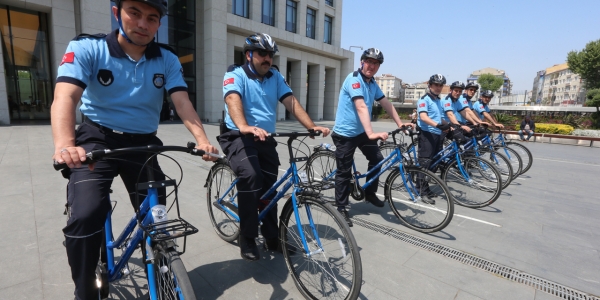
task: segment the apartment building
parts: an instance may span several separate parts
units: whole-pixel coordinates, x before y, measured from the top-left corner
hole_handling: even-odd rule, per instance
[[[554,106],[581,105],[585,100],[585,90],[580,76],[569,69],[567,63],[553,65],[545,70],[545,75],[542,77],[543,83],[540,83],[538,78],[538,86],[541,86],[541,91],[536,91],[541,97],[541,104],[544,105]]]
[[[383,93],[390,101],[399,102],[401,97],[402,85],[402,79],[396,77],[391,74],[383,74],[380,76],[376,76],[375,79]]]
[[[182,65],[191,100],[202,120],[206,122],[216,122],[221,119],[224,108],[222,89],[223,77],[228,65],[244,63],[242,51],[245,37],[256,32],[263,32],[272,36],[279,46],[279,51],[274,58],[274,62],[293,89],[294,93],[313,119],[334,119],[340,87],[344,79],[353,69],[354,52],[340,48],[343,0],[301,0],[297,1],[253,0],[168,0],[168,14],[161,21],[162,25],[156,37],[157,41],[168,44],[176,50]],[[81,33],[107,33],[117,27],[110,9],[112,2],[101,0],[38,0],[5,0],[0,3],[0,29],[2,40],[0,67],[0,76],[5,79],[0,81],[0,124],[10,124],[13,120],[50,119],[49,108],[52,102],[57,68],[70,40]],[[289,119],[284,108],[279,106],[277,120]]]

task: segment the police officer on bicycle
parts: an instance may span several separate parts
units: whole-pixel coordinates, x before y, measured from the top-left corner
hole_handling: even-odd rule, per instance
[[[442,106],[446,116],[449,122],[461,128],[467,132],[469,132],[472,130],[467,126],[465,126],[468,115],[467,109],[469,109],[468,102],[465,98],[461,102],[459,98],[464,90],[465,84],[460,81],[454,81],[450,86],[450,92],[442,101]]]
[[[361,56],[361,68],[347,76],[340,90],[336,120],[332,135],[332,139],[336,147],[335,153],[337,166],[335,181],[335,193],[336,205],[350,226],[352,225],[348,211],[349,197],[351,190],[352,166],[355,150],[360,149],[369,162],[367,167],[370,172],[383,158],[376,140],[386,140],[388,136],[387,132],[374,132],[372,127],[370,118],[373,105],[376,100],[383,107],[396,123],[399,128],[404,125],[413,126],[409,123],[403,124],[391,102],[387,99],[373,78],[384,60],[384,56],[380,50],[375,48],[368,48]],[[383,207],[384,203],[376,196],[378,185],[378,178],[365,191],[365,200],[378,207]],[[367,181],[379,172],[379,168],[367,177]]]
[[[494,116],[492,115],[488,105],[491,101],[494,95],[491,90],[485,90],[481,92],[481,97],[474,105],[474,109],[478,116],[482,122],[486,120],[494,126],[500,128],[504,128],[503,124],[498,123]]]
[[[277,142],[267,134],[275,131],[277,105],[280,101],[296,118],[303,126],[310,130],[321,131],[325,137],[331,132],[328,128],[316,126],[296,98],[282,75],[272,63],[273,57],[278,50],[276,43],[269,34],[257,33],[246,38],[244,48],[246,63],[241,66],[231,65],[224,76],[223,89],[226,115],[224,127],[218,139],[220,145],[238,179],[237,187],[240,224],[239,242],[241,257],[254,262],[260,258],[255,239],[258,235],[258,215],[259,199],[277,180],[279,161],[276,149]],[[261,232],[265,240],[265,249],[270,250],[278,250],[277,209],[275,205],[262,221]]]
[[[478,115],[473,111],[473,103],[472,99],[479,88],[478,83],[470,82],[465,85],[464,92],[458,100],[459,102],[468,105],[464,108],[466,115],[463,116],[466,118],[466,125],[473,125],[478,126],[476,125],[484,124],[488,125],[488,122],[482,122]]]
[[[123,156],[123,160],[100,161],[92,165],[81,167],[86,153],[92,150],[163,144],[156,135],[165,90],[169,93],[179,115],[196,140],[199,148],[207,152],[219,153],[208,141],[201,122],[190,101],[178,57],[166,46],[154,42],[154,37],[167,10],[167,0],[116,0],[112,11],[121,28],[111,33],[94,35],[82,34],[70,42],[59,66],[54,99],[51,110],[52,127],[55,149],[53,159],[60,163],[66,163],[70,169],[62,174],[69,179],[67,190],[67,204],[71,213],[64,229],[65,245],[75,287],[75,299],[98,299],[95,271],[99,258],[104,222],[111,207],[109,200],[109,191],[114,177],[120,176],[129,192],[132,204],[143,201],[144,195],[135,200],[136,185],[141,166],[147,158],[134,155]],[[81,100],[80,112],[84,115],[84,122],[75,130],[75,109]],[[156,181],[164,179],[159,166],[154,164]],[[161,190],[158,202],[165,204],[165,191]],[[140,182],[146,182],[146,172],[141,172]],[[204,160],[213,160],[205,155]]]
[[[444,115],[442,104],[439,96],[446,82],[446,78],[440,74],[436,74],[431,76],[428,82],[429,91],[423,97],[417,101],[417,105],[418,119],[417,124],[420,128],[420,132],[418,142],[418,161],[420,166],[428,170],[431,163],[431,159],[443,149],[443,142],[446,132],[450,129],[450,125],[447,119]],[[430,204],[435,204],[434,196],[430,192],[427,185],[421,180],[417,180],[417,186],[422,190],[423,202]]]

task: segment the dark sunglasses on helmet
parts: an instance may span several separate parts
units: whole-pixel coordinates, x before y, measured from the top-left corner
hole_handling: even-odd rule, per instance
[[[271,58],[275,57],[274,56],[274,52],[273,51],[269,51],[260,49],[254,51],[261,57],[266,57],[267,55]]]

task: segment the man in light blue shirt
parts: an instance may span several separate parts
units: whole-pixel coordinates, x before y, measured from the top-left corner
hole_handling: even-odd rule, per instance
[[[474,110],[478,115],[482,122],[486,120],[494,126],[500,128],[504,128],[503,124],[498,123],[494,116],[492,115],[488,105],[491,101],[494,95],[491,90],[483,90],[481,94],[481,98],[474,104]]]
[[[376,100],[388,113],[400,128],[402,125],[412,126],[412,124],[403,124],[394,107],[379,88],[373,77],[377,72],[384,59],[381,51],[375,48],[369,48],[362,53],[361,60],[361,68],[347,76],[341,88],[336,116],[336,120],[333,130],[332,139],[336,147],[335,153],[337,166],[335,181],[335,193],[336,205],[351,227],[352,225],[347,208],[349,201],[349,196],[351,188],[351,169],[356,148],[360,149],[369,161],[367,170],[371,171],[383,158],[377,144],[378,139],[386,140],[388,136],[386,132],[375,133],[372,128],[370,118],[373,104]],[[378,207],[383,207],[384,203],[376,196],[378,182],[377,178],[365,191],[365,200]],[[367,177],[367,181],[379,172],[378,168]]]

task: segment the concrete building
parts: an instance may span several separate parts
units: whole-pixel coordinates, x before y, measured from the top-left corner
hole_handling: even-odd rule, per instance
[[[389,100],[394,102],[398,102],[400,101],[402,86],[402,79],[396,77],[391,74],[383,74],[380,76],[376,76],[375,79],[379,86],[382,91]]]
[[[404,85],[403,90],[404,88],[404,103],[407,104],[416,104],[418,100],[419,99],[427,93],[427,83],[418,83],[414,84],[408,84]]]
[[[507,96],[511,94],[512,84],[509,77],[508,77],[505,72],[506,71],[488,67],[483,69],[477,70],[471,73],[467,79],[467,83],[472,82],[478,83],[477,80],[481,74],[491,74],[498,77],[502,78],[504,82],[502,86],[496,91],[494,91],[495,96],[494,98],[498,97]]]
[[[296,96],[314,120],[334,119],[340,87],[344,79],[353,69],[354,53],[340,47],[343,0],[328,1],[306,0],[295,1],[255,0],[168,0],[168,14],[163,20],[156,39],[173,47],[178,53],[191,99],[201,119],[206,122],[215,122],[221,119],[224,106],[222,91],[223,75],[229,65],[243,63],[242,49],[245,37],[256,32],[263,32],[271,35],[279,45],[280,52],[274,57],[274,61],[291,86]],[[18,120],[49,119],[49,108],[52,102],[57,68],[70,40],[80,33],[109,33],[116,25],[110,12],[110,2],[102,0],[2,0],[0,7],[0,28],[2,39],[0,74],[5,80],[0,80],[0,124],[8,124]],[[280,105],[277,120],[287,119],[284,107]]]
[[[585,89],[584,89],[581,77],[570,70],[567,63],[555,65],[546,69],[543,84],[537,83],[543,88],[538,93],[541,97],[540,101],[542,105],[554,106],[581,105],[585,102]]]

